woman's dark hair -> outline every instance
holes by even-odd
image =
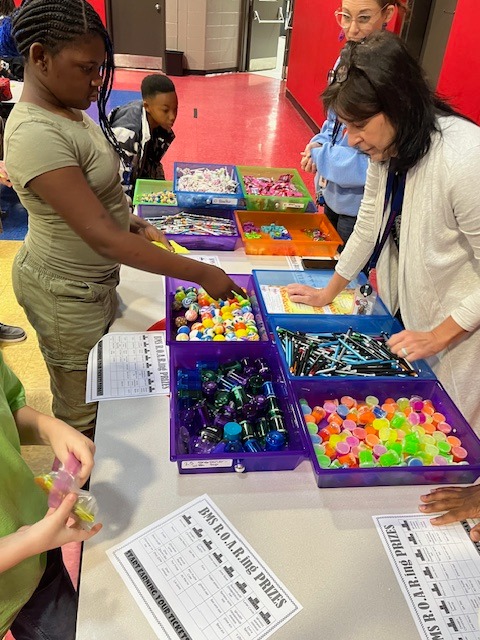
[[[115,149],[120,152],[117,141],[108,121],[106,112],[108,100],[112,89],[115,66],[113,48],[110,37],[98,14],[86,0],[23,0],[21,7],[14,13],[12,21],[13,35],[19,51],[28,63],[30,48],[34,43],[40,43],[53,54],[57,53],[63,48],[76,39],[86,35],[96,35],[101,37],[105,43],[106,55],[103,70],[103,83],[99,91],[98,102],[99,122],[105,136]]]
[[[0,16],[8,16],[12,14],[15,9],[15,5],[13,0],[0,0]]]
[[[391,145],[395,150],[395,158],[391,160],[398,171],[405,171],[414,166],[430,149],[433,133],[438,130],[437,117],[443,115],[455,115],[463,117],[431,90],[421,67],[409,53],[403,41],[392,33],[387,31],[372,34],[360,43],[349,42],[343,51],[332,82],[323,93],[322,97],[325,108],[333,110],[343,120],[360,123],[382,112],[387,117],[396,133]]]
[[[378,4],[380,9],[383,9],[387,5],[393,5],[397,7],[400,11],[407,15],[410,10],[409,4],[409,0],[376,0],[377,4]]]
[[[141,94],[144,99],[153,97],[159,93],[168,93],[175,92],[175,87],[173,81],[165,75],[157,73],[157,74],[146,75],[141,84]]]

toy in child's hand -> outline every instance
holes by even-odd
[[[95,498],[90,492],[79,489],[77,478],[82,465],[75,456],[71,452],[65,464],[56,469],[54,465],[52,472],[35,477],[36,484],[41,487],[44,492],[48,494],[48,504],[50,508],[57,508],[69,493],[76,493],[78,497],[72,510],[73,514],[78,520],[79,525],[86,530],[90,530],[94,524],[96,516],[98,512],[98,506]]]

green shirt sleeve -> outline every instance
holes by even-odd
[[[12,413],[22,408],[26,405],[26,400],[24,387],[20,381],[10,368],[4,362],[2,354],[0,352],[0,379],[7,402]]]

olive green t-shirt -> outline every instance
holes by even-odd
[[[30,103],[20,102],[13,109],[7,121],[5,136],[6,166],[12,183],[29,215],[29,229],[25,240],[28,251],[49,270],[62,276],[76,280],[97,281],[107,278],[118,265],[110,260],[101,256],[77,235],[57,212],[29,188],[29,182],[42,174],[66,167],[80,167],[89,185],[106,210],[122,229],[129,230],[129,209],[119,178],[119,158],[98,125],[84,112],[82,122],[75,122]]]
[[[0,351],[0,538],[15,532],[22,526],[35,523],[44,517],[47,509],[47,498],[34,482],[32,473],[21,455],[18,431],[12,413],[25,406],[25,393],[22,385],[18,379],[6,365]],[[37,586],[45,569],[46,553],[28,558],[14,567],[0,574],[0,639],[4,635],[19,611],[30,598]]]

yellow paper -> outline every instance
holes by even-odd
[[[325,307],[316,307],[294,302],[289,298],[286,286],[280,286],[280,293],[284,309],[286,313],[310,314],[353,314],[355,293],[354,289],[346,289],[339,294],[330,304]]]
[[[189,250],[176,242],[172,240],[170,244],[173,249],[174,253],[182,254],[189,253]],[[168,250],[166,246],[162,243],[158,241],[152,241],[153,244],[160,248],[165,249],[163,250]]]

